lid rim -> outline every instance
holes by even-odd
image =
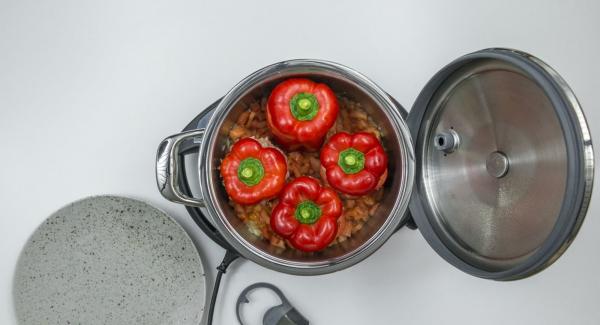
[[[563,201],[559,215],[549,235],[533,254],[515,266],[501,271],[492,271],[483,269],[465,261],[459,257],[447,246],[431,224],[428,216],[432,213],[428,208],[426,195],[419,195],[424,192],[418,181],[416,181],[409,209],[422,234],[435,251],[448,262],[466,273],[483,278],[504,281],[525,278],[543,270],[554,262],[568,247],[573,240],[585,216],[591,194],[593,179],[593,149],[584,115],[572,91],[560,76],[542,61],[526,53],[507,49],[491,48],[465,55],[448,64],[433,76],[418,96],[408,116],[407,121],[415,146],[415,154],[419,144],[418,137],[426,111],[437,90],[446,79],[466,64],[478,59],[497,59],[515,66],[523,71],[542,88],[552,103],[563,131],[567,152],[567,176]],[[423,165],[420,155],[414,154],[417,170]]]

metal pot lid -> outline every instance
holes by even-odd
[[[415,145],[415,159],[417,171],[410,210],[422,234],[439,255],[458,268],[475,276],[498,280],[511,280],[524,278],[540,271],[555,261],[572,242],[585,216],[591,195],[593,178],[593,153],[590,134],[584,115],[573,93],[564,80],[544,62],[526,53],[505,49],[488,49],[466,55],[447,65],[430,80],[418,97],[408,117],[408,122]]]

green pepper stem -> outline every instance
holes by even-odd
[[[296,219],[303,224],[312,224],[316,222],[321,216],[321,208],[312,201],[308,200],[300,203],[296,207],[296,209],[294,214]]]
[[[254,173],[252,169],[252,168],[247,167],[241,170],[241,174],[243,178],[248,179],[252,177]]]
[[[299,93],[294,95],[290,101],[290,109],[291,113],[295,119],[302,121],[309,121],[313,119],[317,114],[319,109],[319,104],[317,99],[315,95],[311,93]]]
[[[354,174],[359,172],[364,169],[365,157],[363,153],[353,148],[349,148],[339,153],[338,164],[341,168],[346,174]]]
[[[310,109],[311,107],[311,102],[310,100],[306,98],[303,98],[298,101],[298,105],[300,109],[300,110],[305,111]]]
[[[262,164],[258,159],[254,158],[246,158],[240,162],[238,169],[238,179],[242,182],[248,186],[254,186],[258,184],[263,179],[264,175],[264,168]]]

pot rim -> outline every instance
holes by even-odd
[[[357,248],[341,256],[329,260],[309,262],[300,262],[283,259],[261,250],[241,236],[227,220],[216,202],[219,200],[214,190],[215,185],[210,176],[215,167],[212,159],[205,157],[198,159],[199,182],[202,196],[207,211],[215,226],[228,243],[244,257],[262,266],[281,272],[297,275],[314,275],[325,274],[341,270],[362,261],[373,253],[386,242],[405,217],[413,189],[415,170],[415,161],[412,141],[408,127],[401,115],[398,107],[387,93],[368,78],[360,73],[343,65],[329,61],[309,59],[296,59],[276,63],[260,69],[246,77],[231,89],[221,100],[210,119],[205,130],[203,140],[200,146],[200,154],[209,152],[218,137],[218,128],[241,97],[258,84],[265,81],[269,77],[277,74],[284,70],[303,69],[332,72],[355,84],[362,90],[371,96],[390,118],[390,122],[398,134],[401,147],[402,159],[400,172],[402,176],[399,193],[386,221],[382,225],[370,238]]]

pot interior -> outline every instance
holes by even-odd
[[[221,117],[213,118],[212,123],[217,123],[209,130],[216,130],[216,134],[206,134],[205,139],[208,143],[207,170],[209,170],[208,183],[211,202],[216,210],[216,215],[224,224],[237,243],[242,245],[254,254],[283,266],[306,268],[331,265],[358,254],[373,243],[387,239],[392,232],[402,219],[406,210],[405,205],[399,210],[400,202],[408,199],[412,184],[408,184],[402,174],[409,163],[407,156],[412,157],[412,151],[408,152],[406,144],[411,142],[402,141],[403,136],[397,124],[400,114],[389,111],[399,109],[391,103],[389,96],[382,97],[380,93],[376,94],[368,87],[377,87],[372,84],[362,84],[359,76],[349,75],[327,69],[303,66],[297,67],[283,66],[277,68],[278,72],[255,77],[252,85],[241,86],[244,82],[235,87],[241,92],[235,98],[230,100],[230,104],[222,102],[218,110],[224,112]],[[228,134],[239,116],[255,98],[266,97],[277,83],[292,77],[305,77],[317,82],[325,83],[336,93],[359,103],[380,128],[383,145],[389,158],[388,171],[389,175],[384,186],[384,196],[376,212],[360,230],[352,235],[348,240],[318,252],[306,253],[291,248],[283,249],[271,245],[266,241],[251,233],[241,219],[237,217],[233,209],[228,203],[229,199],[221,180],[219,168],[222,159],[226,155],[231,144]]]

